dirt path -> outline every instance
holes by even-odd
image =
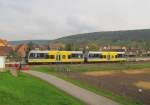
[[[94,93],[79,87],[73,84],[63,80],[52,75],[46,74],[41,72],[33,71],[24,71],[24,73],[26,73],[36,77],[41,78],[41,79],[46,81],[51,84],[62,90],[76,98],[84,102],[88,105],[121,105],[113,101],[102,96],[100,96]]]

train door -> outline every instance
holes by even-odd
[[[110,61],[111,59],[111,55],[109,51],[106,56],[107,61]]]
[[[89,55],[89,51],[87,51],[83,52],[83,54],[84,62],[87,63],[88,61]]]
[[[108,54],[107,57],[107,61],[110,61],[111,57],[112,56]]]
[[[62,55],[58,54],[56,56],[56,61],[59,62],[61,61],[61,56]]]

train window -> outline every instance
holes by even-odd
[[[66,59],[66,55],[63,55],[62,58],[65,59]]]
[[[125,54],[118,54],[117,53],[116,58],[125,58]]]
[[[111,56],[111,58],[114,58],[114,56]]]
[[[115,55],[115,58],[117,58],[117,55]]]
[[[70,58],[73,59],[79,59],[83,58],[83,55],[81,54],[71,54]]]
[[[71,55],[68,55],[68,59],[72,58],[71,57]]]
[[[30,59],[34,58],[35,54],[33,53],[31,53],[29,57]]]
[[[40,53],[39,55],[38,53],[38,57],[41,58],[45,58],[44,55],[44,53]]]
[[[49,55],[47,54],[45,54],[45,58],[48,59],[49,59]]]
[[[89,58],[102,58],[102,55],[100,54],[89,54]]]
[[[29,57],[31,59],[37,59],[38,57],[38,53],[31,53]]]
[[[51,59],[55,59],[55,56],[53,55],[49,55],[50,60]]]
[[[102,58],[106,58],[106,55],[102,55]]]
[[[29,57],[31,59],[48,59],[48,54],[46,53],[31,53]]]

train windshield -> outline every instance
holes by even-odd
[[[32,53],[29,55],[29,59],[45,59],[49,57],[47,53]]]

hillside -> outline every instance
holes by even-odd
[[[47,44],[51,41],[49,40],[21,40],[17,41],[9,41],[9,43],[13,45],[24,44],[22,43],[26,44],[31,42],[35,44],[43,44],[41,45]]]
[[[86,33],[80,34],[64,37],[54,40],[30,40],[16,41],[12,41],[8,42],[11,44],[15,44],[28,43],[32,41],[33,43],[38,44],[47,44],[51,42],[52,43],[62,43],[67,44],[69,43],[77,45],[92,43],[94,43],[100,45],[121,45],[131,47],[136,46],[140,48],[149,49],[150,49],[150,29],[145,29],[141,30],[135,30],[119,31],[110,31],[100,32]]]
[[[121,31],[113,31],[101,32],[87,33],[75,35],[70,36],[57,39],[53,41],[54,43],[58,42],[65,43],[74,43],[78,44],[85,43],[94,43],[102,45],[106,45],[110,44],[115,45],[125,45],[129,47],[131,47],[131,46],[136,44],[136,46],[143,47],[145,47],[150,48],[150,29],[145,29],[143,30],[137,30]]]

